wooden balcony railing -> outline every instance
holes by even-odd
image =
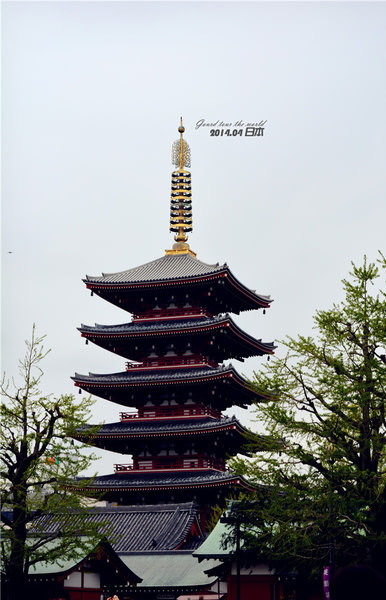
[[[184,308],[181,307],[177,308],[169,308],[149,310],[145,312],[141,313],[132,314],[133,321],[158,320],[184,318],[188,317],[191,318],[201,318],[204,316],[212,317],[213,315],[204,309],[198,307],[194,307]]]
[[[126,371],[161,368],[189,367],[208,366],[217,367],[219,364],[205,356],[194,355],[187,357],[182,356],[170,357],[160,357],[143,360],[141,363],[137,362],[134,363],[126,362]]]
[[[129,421],[133,419],[155,419],[178,418],[184,417],[189,418],[195,417],[199,418],[208,416],[216,418],[221,418],[221,412],[212,408],[199,405],[194,405],[190,406],[162,407],[142,408],[136,412],[120,412],[120,421]]]
[[[225,460],[198,456],[187,456],[185,457],[165,457],[161,458],[159,457],[136,459],[132,464],[115,464],[114,469],[115,473],[124,473],[140,471],[181,470],[204,469],[215,469],[221,471],[227,471]]]

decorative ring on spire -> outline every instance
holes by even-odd
[[[185,170],[184,167],[190,166],[190,149],[187,143],[183,138],[183,133],[185,130],[181,116],[181,123],[178,129],[180,135],[180,139],[174,142],[172,148],[172,163],[180,169],[172,173],[171,199],[170,216],[170,230],[176,233],[175,242],[186,242],[188,238],[186,234],[192,230],[191,182],[191,176],[190,172]]]

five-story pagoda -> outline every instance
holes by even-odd
[[[81,326],[80,331],[85,339],[127,359],[125,371],[112,374],[74,375],[75,385],[90,393],[125,407],[118,422],[102,425],[92,442],[95,446],[132,456],[131,462],[115,465],[114,474],[96,477],[91,491],[103,492],[106,499],[121,504],[152,504],[195,500],[201,507],[203,517],[233,489],[252,489],[247,481],[227,469],[226,458],[242,451],[246,429],[233,417],[222,416],[223,411],[233,406],[246,407],[260,397],[230,363],[224,366],[223,361],[273,353],[274,345],[253,338],[238,327],[229,314],[269,307],[271,299],[257,294],[238,281],[226,264],[209,265],[198,260],[187,242],[187,233],[192,230],[191,183],[189,147],[183,137],[184,128],[181,119],[180,138],[172,146],[173,163],[178,169],[173,171],[170,213],[170,230],[175,232],[175,244],[161,258],[126,271],[94,277],[87,276],[84,281],[89,290],[131,314],[131,322],[113,326]]]

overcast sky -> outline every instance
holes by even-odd
[[[265,316],[259,311],[234,318],[250,334],[269,342],[289,335],[312,334],[314,312],[342,299],[341,279],[349,273],[351,259],[360,264],[365,253],[372,261],[385,244],[386,82],[386,4],[382,2],[2,2],[2,211],[2,369],[13,375],[34,322],[53,350],[45,363],[44,389],[58,395],[75,391],[70,377],[75,373],[123,371],[125,361],[89,343],[86,347],[76,328],[81,324],[128,322],[129,315],[86,291],[82,277],[131,268],[161,256],[174,242],[168,230],[172,141],[177,140],[180,114],[184,117],[185,137],[191,147],[194,230],[188,241],[200,260],[210,263],[227,262],[236,277],[259,293],[271,295],[275,300]],[[207,122],[266,122],[263,137],[211,136],[209,127],[196,127],[202,118]],[[117,421],[120,407],[98,399],[93,420]],[[112,472],[113,462],[122,462],[122,456],[106,453],[96,467],[100,473]],[[261,357],[234,365],[248,376],[263,363]],[[246,424],[251,418],[243,411],[232,411]]]

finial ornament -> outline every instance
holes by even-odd
[[[182,118],[178,130],[180,134],[180,139],[174,142],[172,148],[172,164],[179,169],[172,172],[172,178],[170,214],[170,231],[175,232],[174,238],[176,242],[171,250],[166,250],[166,254],[190,254],[197,256],[190,248],[187,242],[188,236],[185,234],[192,231],[191,181],[191,173],[184,168],[191,165],[190,149],[187,143],[183,138],[184,129]]]
[[[185,167],[191,167],[191,158],[189,145],[187,143],[183,138],[183,134],[185,130],[181,116],[181,123],[178,129],[180,135],[180,139],[175,141],[172,146],[172,164],[177,167],[181,170]]]

